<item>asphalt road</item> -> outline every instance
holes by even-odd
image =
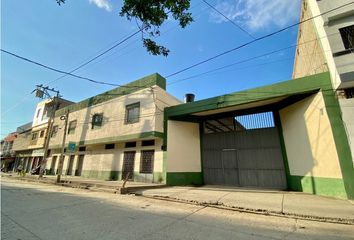
[[[9,179],[1,178],[1,239],[27,240],[38,239],[48,240],[65,239],[101,239],[204,239],[339,239],[354,239],[354,226],[307,221],[251,214],[171,202],[144,198],[131,195],[118,195],[40,184],[27,183]]]

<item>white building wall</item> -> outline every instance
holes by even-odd
[[[194,123],[177,121],[173,121],[169,120],[168,123],[167,144],[168,142],[167,153],[167,172],[201,172],[201,159],[200,140],[199,123]]]
[[[335,178],[341,179],[342,177],[338,156],[329,119],[326,110],[322,93],[318,93],[281,110],[280,113],[281,122],[290,172],[291,175],[300,176]]]
[[[348,135],[348,139],[351,151],[353,163],[354,166],[354,98],[350,99],[339,99],[339,103],[341,108],[342,113],[342,117],[347,135]]]

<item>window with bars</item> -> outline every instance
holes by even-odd
[[[354,48],[354,25],[350,25],[352,26],[349,26],[342,28],[339,29],[340,33],[344,46],[345,49],[348,50],[349,50]]]
[[[132,104],[126,106],[126,111],[125,122],[126,124],[130,124],[134,123],[139,122],[140,112],[140,102]]]
[[[140,173],[150,174],[153,173],[153,169],[154,155],[154,150],[144,150],[142,151],[141,152],[140,170]]]
[[[53,126],[52,130],[51,135],[52,138],[56,137],[57,133],[59,128],[58,125],[54,125],[56,126]]]
[[[75,133],[76,126],[77,124],[77,120],[72,120],[74,121],[70,121],[69,124],[68,130],[68,134],[72,134]]]
[[[103,114],[101,113],[99,114],[94,114],[92,118],[92,124],[91,129],[101,128],[100,127],[102,126],[103,118]]]

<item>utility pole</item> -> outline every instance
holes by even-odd
[[[53,99],[53,106],[51,111],[47,110],[50,114],[48,121],[48,126],[44,146],[44,154],[43,159],[41,163],[39,174],[39,178],[42,178],[45,171],[46,165],[49,155],[48,153],[49,143],[51,135],[53,122],[54,122],[55,112],[57,110],[58,104],[58,100],[60,96],[59,91],[58,91],[53,88],[50,89],[48,86],[38,85],[37,85],[35,90],[31,93],[35,92],[36,97],[41,98],[43,99],[45,96],[51,98],[49,92],[53,92],[57,94],[56,95]]]
[[[57,179],[57,183],[60,183],[61,179],[60,181],[61,177],[63,168],[64,158],[65,157],[64,155],[65,143],[67,131],[68,120],[69,114],[69,109],[67,109],[65,115],[61,116],[60,118],[61,120],[65,120],[64,129],[63,137],[62,141],[61,152],[59,159],[58,170]]]

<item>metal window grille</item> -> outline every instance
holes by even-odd
[[[345,49],[353,49],[354,47],[354,25],[350,25],[352,26],[349,26],[342,28],[339,29],[341,36]]]
[[[127,105],[126,108],[126,116],[125,120],[126,124],[134,123],[139,122],[140,112],[140,103],[133,103],[135,104]]]
[[[153,173],[153,168],[154,154],[154,150],[145,150],[141,152],[141,158],[140,169],[140,173],[144,173],[146,174]]]
[[[240,116],[235,117],[236,121],[240,123],[246,130],[252,129],[269,128],[274,127],[275,125],[274,121],[273,114],[272,112],[262,112],[264,113],[259,113],[246,115]]]
[[[272,112],[264,112],[262,113],[250,114],[246,115],[216,119],[211,119],[204,121],[204,133],[208,134],[211,133],[227,132],[238,131],[250,130],[251,129],[270,128],[275,126],[274,120]]]

